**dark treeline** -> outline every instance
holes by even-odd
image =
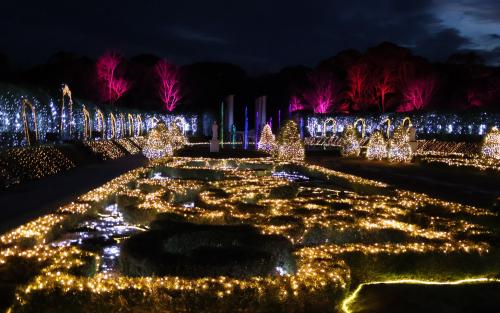
[[[234,94],[238,113],[242,112],[244,104],[253,107],[254,99],[261,95],[268,95],[268,110],[272,115],[279,109],[286,111],[292,98],[295,108],[317,113],[332,112],[374,112],[424,110],[500,110],[500,67],[485,66],[483,59],[473,53],[451,55],[446,63],[430,63],[426,59],[413,55],[410,50],[390,43],[383,43],[366,51],[346,50],[330,58],[320,61],[316,67],[294,66],[287,67],[278,72],[251,77],[238,65],[224,63],[200,62],[180,67],[181,90],[184,97],[175,111],[185,111],[196,112],[217,111],[224,96]],[[100,103],[95,59],[66,52],[57,52],[44,63],[22,70],[15,69],[6,55],[0,55],[0,80],[24,86],[42,88],[52,92],[63,82],[69,85],[75,97]],[[154,74],[154,65],[160,60],[159,56],[145,54],[122,60],[118,68],[122,75],[131,82],[130,88],[114,105],[145,109],[162,110],[162,104],[157,93],[157,81]]]

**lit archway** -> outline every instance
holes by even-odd
[[[412,123],[410,117],[405,117],[402,122],[401,124],[403,128],[404,127],[406,122],[408,122],[408,127],[406,128],[407,132],[412,126]]]
[[[329,118],[325,120],[323,124],[323,137],[327,137],[327,129],[328,123],[332,123],[332,136],[330,137],[334,137],[336,135],[337,131],[337,123],[335,119],[333,118]]]
[[[354,128],[357,129],[356,126],[360,121],[362,124],[362,129],[361,138],[364,139],[365,137],[366,128],[366,124],[365,119],[361,118],[360,118],[356,120],[353,125]]]
[[[64,132],[66,128],[69,132],[69,133],[70,138],[72,134],[72,130],[73,112],[72,114],[73,104],[72,95],[68,85],[64,84],[63,85],[61,91],[61,102],[60,125],[60,131],[61,137],[64,137]],[[68,98],[68,104],[67,108],[68,114],[66,121],[65,121],[64,117],[65,107],[65,99]]]
[[[179,116],[177,116],[174,120],[174,124],[176,124],[181,130],[183,135],[184,133],[185,135],[185,125],[186,123],[184,118]]]
[[[126,136],[126,132],[125,115],[122,113],[120,113],[120,135],[123,139]]]
[[[23,123],[25,136],[29,146],[31,143],[29,132],[29,127],[28,118],[26,112],[26,107],[29,107],[31,110],[34,127],[35,135],[35,139],[37,142],[39,138],[38,135],[38,131],[37,122],[36,111],[34,107],[28,100],[23,98],[21,102]]]
[[[84,139],[86,140],[92,137],[92,128],[90,114],[88,110],[86,108],[84,104],[83,107],[83,111],[84,129]]]
[[[134,135],[134,121],[133,117],[129,112],[128,114],[128,131],[129,137],[133,137]]]
[[[116,137],[116,119],[113,113],[111,111],[110,115],[111,125],[111,138],[115,139]]]
[[[391,122],[389,118],[387,118],[381,123],[383,124],[387,123],[386,136],[388,140],[390,137],[390,132]]]
[[[101,136],[104,140],[105,136],[105,121],[103,113],[98,109],[97,110],[97,121],[98,131],[102,132],[101,133]]]
[[[142,122],[142,118],[140,114],[137,114],[136,117],[137,122],[138,126],[138,136],[142,136],[143,128]]]

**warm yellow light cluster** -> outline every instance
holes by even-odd
[[[5,149],[0,155],[0,172],[3,179],[3,183],[9,186],[27,180],[37,179],[64,171],[69,169],[75,167],[74,163],[56,147],[52,146],[32,146],[34,147],[16,148]]]
[[[143,148],[143,153],[147,158],[152,159],[159,159],[157,158],[172,156],[175,151],[183,147],[187,143],[187,139],[182,133],[178,126],[174,123],[170,124],[168,128],[164,123],[160,122],[153,129],[147,136],[147,140]]]
[[[276,141],[277,149],[276,153],[276,157],[281,160],[296,161],[300,161],[304,160],[305,156],[305,150],[304,145],[300,137],[298,130],[297,124],[292,120],[288,120],[280,130]]]
[[[500,130],[496,127],[492,127],[488,133],[484,137],[481,149],[481,154],[486,158],[491,158],[500,160]]]
[[[122,147],[129,153],[132,154],[136,154],[140,152],[140,150],[136,144],[129,138],[118,138],[120,139],[115,139],[115,142],[119,144]]]
[[[371,160],[375,159],[376,160],[381,160],[387,157],[387,145],[386,141],[382,132],[377,130],[378,131],[373,132],[370,137],[366,148],[366,155],[367,159]]]
[[[93,140],[83,141],[84,145],[91,149],[93,153],[101,156],[105,160],[112,159],[116,159],[121,157],[125,155],[125,152],[115,143],[111,140],[101,139],[103,140]]]
[[[466,167],[473,168],[481,170],[485,170],[500,171],[500,160],[492,158],[482,158],[478,156],[470,158],[471,157],[454,157],[452,156],[432,157],[421,157],[419,161],[426,163],[443,164],[448,166],[459,167]]]
[[[146,298],[174,292],[180,296],[167,301],[182,301],[194,293],[197,297],[242,299],[276,297],[280,303],[306,303],[309,296],[339,291],[338,298],[349,287],[351,271],[343,257],[351,253],[370,255],[417,253],[425,254],[472,253],[482,255],[490,253],[490,243],[476,239],[486,237],[493,233],[489,219],[497,219],[497,214],[484,209],[467,206],[432,198],[423,194],[393,189],[386,184],[331,170],[298,162],[294,163],[274,161],[270,158],[250,159],[236,159],[175,158],[154,160],[149,166],[129,172],[78,198],[78,202],[69,204],[56,212],[24,225],[0,237],[0,263],[8,263],[10,257],[15,256],[35,259],[44,264],[41,273],[17,292],[17,305],[30,304],[30,295],[41,290],[48,293],[55,288],[71,295],[91,292],[95,298],[106,292],[106,297],[129,290],[140,290]],[[132,204],[133,209],[176,214],[193,223],[206,224],[252,225],[264,234],[277,234],[288,238],[294,246],[293,254],[297,263],[296,271],[279,275],[237,279],[226,277],[205,278],[161,277],[125,277],[118,272],[97,274],[91,277],[74,275],[74,269],[83,266],[92,260],[98,263],[103,260],[98,253],[85,252],[75,245],[55,245],[47,239],[53,230],[64,231],[61,225],[68,220],[91,218],[92,213],[114,202]],[[354,242],[348,240],[352,234],[373,240]],[[397,234],[398,241],[391,241],[393,234]],[[371,190],[362,193],[355,190]],[[384,238],[379,243],[375,238]],[[33,243],[26,245],[29,238]]]
[[[258,144],[258,150],[264,151],[270,154],[274,154],[276,149],[276,142],[275,137],[269,124],[266,124],[263,128],[261,132],[260,137]]]
[[[359,140],[356,133],[356,129],[351,125],[346,125],[341,135],[340,140],[341,152],[342,156],[346,157],[351,156],[359,156],[360,152],[360,145]]]
[[[409,143],[409,135],[408,131],[404,126],[404,124],[400,124],[395,130],[393,136],[389,141],[388,148],[388,160],[391,162],[410,162],[412,159],[412,152],[411,147]]]

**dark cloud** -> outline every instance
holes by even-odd
[[[412,48],[432,60],[440,60],[471,42],[455,29],[443,27],[436,15],[436,1],[428,0],[399,1],[395,0],[363,1],[359,0],[343,1],[322,0],[306,1],[265,0],[243,1],[226,0],[212,1],[102,1],[88,0],[84,2],[60,1],[35,1],[21,5],[12,1],[0,4],[0,28],[8,31],[1,35],[0,49],[17,61],[30,63],[43,61],[51,54],[60,49],[95,56],[107,49],[119,50],[125,54],[152,53],[169,58],[175,62],[184,63],[204,60],[235,62],[253,71],[275,70],[288,64],[299,64],[314,65],[320,60],[348,48],[365,49],[384,41],[389,41]],[[468,14],[480,15],[484,18],[494,18],[495,13],[487,17],[485,11],[471,10],[468,2],[463,0],[462,5]],[[494,0],[482,0],[485,9],[487,4],[498,9],[500,5]]]
[[[498,46],[490,50],[481,50],[476,52],[481,55],[484,59],[488,60],[490,64],[493,64],[499,66],[500,64],[500,46]]]
[[[470,43],[470,40],[460,35],[458,31],[455,29],[448,28],[440,31],[435,34],[431,35],[419,42],[415,50],[416,53],[430,58],[439,61],[443,61],[447,59],[451,52],[455,52],[460,50],[460,48]]]

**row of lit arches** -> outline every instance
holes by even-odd
[[[59,131],[61,138],[71,138],[74,131],[75,126],[73,114],[73,103],[71,91],[67,85],[63,83],[61,90],[61,107],[59,123]],[[23,123],[24,134],[28,145],[32,145],[34,142],[39,140],[39,136],[36,110],[33,104],[27,99],[23,98],[21,101],[21,108]],[[120,112],[121,130],[121,136],[126,136],[125,130],[125,121],[129,122],[127,126],[128,136],[135,136],[136,130],[135,124],[137,123],[137,135],[141,136],[143,132],[143,124],[141,114],[136,114],[135,117],[128,112],[126,120],[124,114]],[[83,138],[86,140],[92,138],[92,121],[90,113],[84,104],[82,109],[83,119]],[[101,132],[103,138],[105,138],[106,123],[103,112],[97,108],[96,115],[97,131]],[[111,138],[117,138],[116,125],[116,118],[114,114],[110,112],[111,126]],[[29,114],[27,110],[31,111],[31,118],[33,126],[34,136],[30,136],[30,131]]]
[[[323,123],[322,135],[323,137],[327,137],[327,127],[331,125],[332,127],[332,137],[334,137],[337,132],[337,121],[333,118],[327,118]],[[353,127],[356,128],[357,124],[360,123],[362,127],[361,136],[363,140],[366,134],[366,124],[365,119],[361,118],[359,118],[353,123]],[[386,135],[388,139],[390,136],[391,119],[387,118],[381,123],[383,124],[387,124],[386,131]],[[409,129],[412,125],[411,119],[409,117],[405,117],[402,121],[402,126],[405,127],[406,122],[407,124],[407,129]]]

